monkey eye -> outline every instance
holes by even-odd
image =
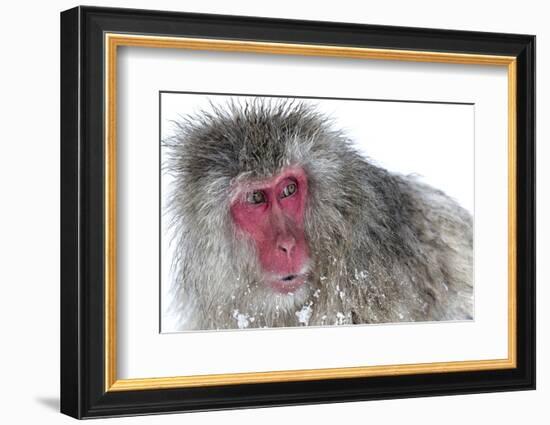
[[[297,188],[297,187],[296,183],[291,183],[288,185],[283,189],[282,196],[284,198],[288,197],[292,195],[296,192]]]
[[[266,198],[264,193],[261,191],[255,191],[248,193],[246,197],[246,202],[250,204],[258,204],[266,202]]]

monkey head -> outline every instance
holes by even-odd
[[[175,302],[181,304],[178,310],[185,310],[191,302],[193,311],[204,312],[200,326],[214,328],[224,323],[223,317],[240,312],[255,320],[254,326],[273,326],[296,319],[296,311],[307,305],[327,275],[326,269],[329,261],[334,275],[341,275],[340,263],[332,259],[330,252],[344,252],[345,246],[352,238],[346,235],[349,220],[342,219],[354,195],[349,173],[354,174],[355,154],[348,147],[346,138],[327,124],[326,117],[306,103],[286,100],[259,99],[240,103],[231,102],[185,117],[178,121],[175,136],[164,141],[167,153],[166,169],[174,178],[169,204],[176,238],[176,265]],[[335,278],[330,280],[337,286],[339,281]]]

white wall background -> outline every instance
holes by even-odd
[[[75,2],[58,0],[44,3],[12,2],[4,6],[1,17],[2,63],[0,70],[0,100],[3,116],[0,132],[0,198],[2,202],[0,227],[0,281],[2,288],[0,307],[1,338],[0,363],[0,422],[5,423],[71,423],[71,419],[58,414],[59,368],[59,25],[59,11],[73,7]],[[281,0],[274,2],[205,0],[111,1],[96,0],[95,5],[145,8],[351,22],[486,31],[529,33],[537,35],[538,65],[538,194],[538,388],[537,392],[522,392],[277,408],[116,419],[108,423],[180,423],[199,424],[222,423],[256,424],[312,422],[334,424],[345,422],[446,424],[483,423],[513,424],[522,423],[546,423],[550,417],[546,405],[550,397],[550,333],[548,329],[550,292],[546,284],[550,276],[550,226],[544,220],[550,213],[550,168],[542,166],[550,161],[550,148],[546,142],[550,134],[550,126],[545,118],[549,113],[550,35],[545,4],[534,0],[514,1],[475,1],[447,2],[420,0],[409,2],[405,0],[370,3],[347,0],[332,2]]]

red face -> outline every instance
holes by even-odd
[[[305,206],[308,190],[307,178],[302,168],[292,168],[284,171],[280,174],[270,179],[252,183],[243,184],[237,187],[237,196],[231,207],[231,215],[236,225],[254,241],[259,255],[259,260],[265,276],[265,282],[275,290],[282,293],[292,292],[305,283],[309,260],[309,254],[303,226]]]

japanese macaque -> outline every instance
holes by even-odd
[[[449,196],[411,177],[390,173],[359,154],[344,134],[324,115],[304,101],[258,99],[246,102],[232,102],[183,118],[177,123],[175,135],[163,142],[167,153],[166,170],[174,179],[168,205],[175,237],[174,281],[172,309],[179,314],[180,330],[339,325],[422,321],[467,320],[473,317],[473,240],[471,215]]]

